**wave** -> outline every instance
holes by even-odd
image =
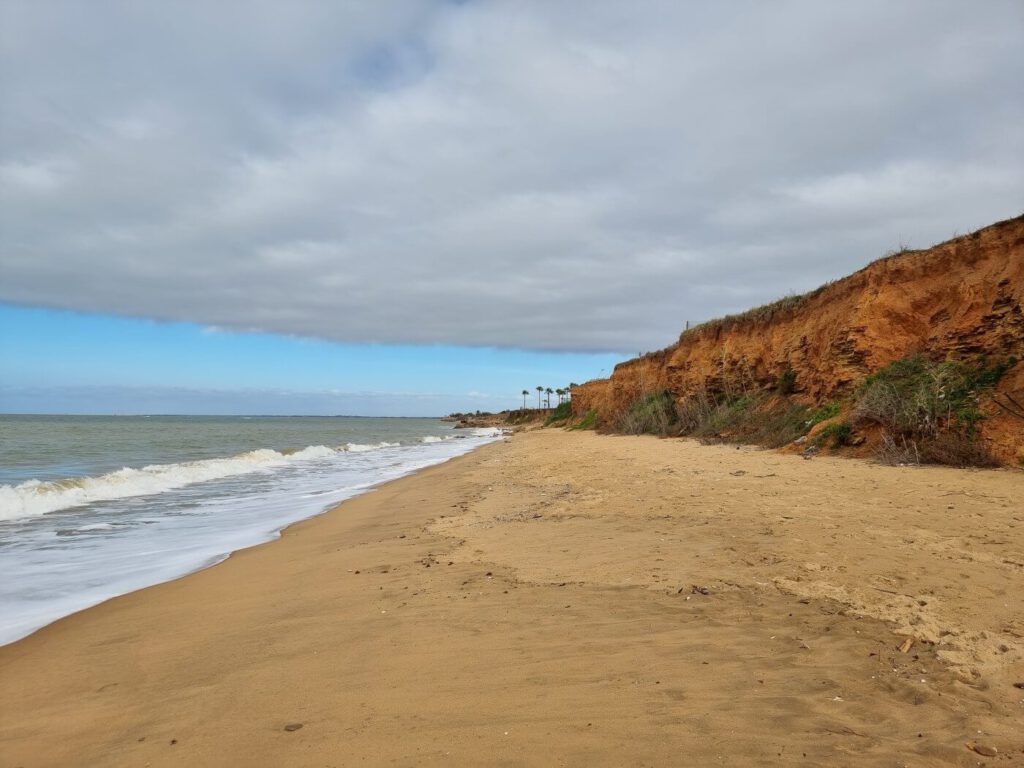
[[[100,501],[108,501],[132,497],[157,494],[195,483],[225,478],[283,466],[293,462],[337,457],[341,452],[365,452],[387,447],[398,447],[398,443],[382,443],[370,445],[349,443],[336,449],[321,445],[309,446],[300,450],[279,452],[271,449],[259,449],[231,457],[170,464],[146,466],[140,469],[126,468],[98,476],[46,481],[31,480],[17,485],[0,485],[0,521],[32,517]]]
[[[348,443],[344,446],[343,446],[338,449],[348,452],[363,452],[381,449],[381,448],[398,447],[402,444],[399,443],[389,442],[382,442],[374,444],[366,444]]]
[[[428,435],[421,438],[421,442],[426,443],[436,443],[443,442],[455,439],[463,439],[467,437],[490,438],[500,437],[509,433],[509,429],[498,427],[479,427],[468,431],[464,430],[459,430],[468,433],[462,434],[452,434],[441,436]]]

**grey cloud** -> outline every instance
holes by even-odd
[[[0,300],[126,314],[350,341],[445,343],[548,349],[639,351],[673,340],[684,322],[716,316],[833,279],[900,245],[925,246],[1024,210],[1024,102],[1018,97],[1024,6],[1014,0],[987,3],[984,15],[962,2],[868,2],[842,5],[805,2],[720,4],[484,2],[454,3],[4,3],[0,175]]]

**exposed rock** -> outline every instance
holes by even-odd
[[[843,394],[864,377],[899,359],[921,351],[937,359],[954,358],[971,360],[982,354],[997,359],[1024,355],[1024,215],[921,251],[905,251],[875,262],[857,272],[798,299],[789,299],[746,314],[707,323],[684,332],[676,345],[617,365],[610,379],[592,381],[572,389],[572,409],[577,418],[594,409],[601,423],[611,424],[642,394],[667,389],[678,399],[698,390],[729,391],[738,385],[774,388],[783,372],[790,369],[795,377],[795,397],[817,405]],[[995,455],[1011,464],[1024,455],[1024,421],[993,403],[987,405],[981,433]],[[1024,365],[1015,366],[1000,382],[995,397],[1012,409],[1014,401],[1024,403]]]

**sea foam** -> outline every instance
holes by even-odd
[[[292,452],[280,452],[270,449],[259,449],[230,457],[179,463],[150,465],[140,468],[126,468],[98,476],[46,481],[31,480],[17,485],[0,485],[0,521],[32,517],[100,501],[107,501],[162,493],[191,484],[273,469],[290,463],[335,457],[340,452],[364,452],[398,446],[398,443],[381,442],[374,444],[347,444],[336,449],[321,445],[311,446]]]

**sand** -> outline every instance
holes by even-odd
[[[285,531],[281,540],[238,553],[215,568],[113,600],[65,619],[0,650],[0,766],[226,766],[473,765],[530,766],[825,765],[906,766],[1024,764],[1024,646],[1024,472],[880,467],[855,460],[799,457],[690,442],[544,430],[527,432],[378,489]]]

